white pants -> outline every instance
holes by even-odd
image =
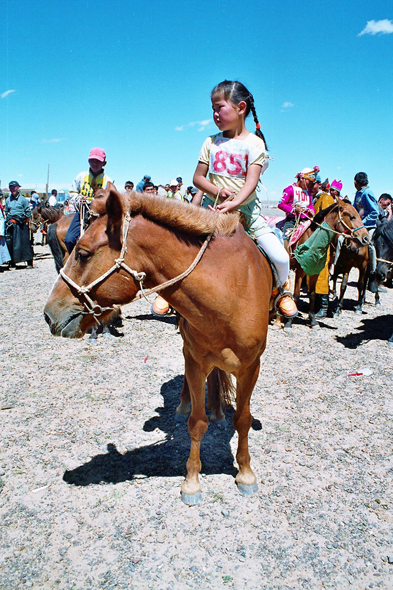
[[[281,287],[286,281],[289,274],[289,256],[279,239],[273,232],[269,232],[257,237],[259,243],[271,259],[277,271]]]

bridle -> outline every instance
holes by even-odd
[[[335,230],[329,226],[329,228],[313,220],[313,218],[309,217],[310,221],[316,225],[330,232],[330,231],[338,235],[343,237],[345,239],[349,239],[358,240],[363,246],[367,245],[362,243],[359,237],[355,235],[355,232],[366,227],[364,224],[356,228],[352,228],[346,224],[341,214],[339,203],[336,202],[336,206],[338,207],[338,211],[339,223],[345,228],[346,228],[344,232],[340,232]]]
[[[181,280],[190,274],[194,269],[202,257],[214,233],[214,231],[207,236],[192,264],[182,273],[176,277],[152,288],[146,290],[143,286],[143,282],[146,277],[146,273],[137,271],[130,268],[124,261],[127,250],[127,240],[131,217],[129,213],[124,215],[122,226],[122,245],[119,258],[115,259],[113,266],[107,271],[87,286],[79,285],[64,273],[64,268],[60,269],[59,273],[62,278],[69,286],[74,288],[78,294],[84,297],[83,303],[86,309],[82,313],[88,315],[92,315],[95,321],[99,324],[98,318],[105,312],[115,310],[114,306],[103,307],[93,300],[89,295],[90,291],[96,286],[104,281],[115,272],[121,269],[125,270],[135,281],[139,282],[139,289],[135,296],[130,302],[131,303],[170,286]]]

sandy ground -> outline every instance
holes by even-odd
[[[179,495],[189,448],[187,424],[178,425],[173,418],[181,387],[183,368],[180,337],[171,318],[154,320],[147,301],[125,307],[123,337],[101,338],[94,344],[51,337],[41,313],[56,273],[47,248],[37,247],[36,269],[7,271],[0,274],[1,420],[0,476],[0,589],[36,588],[69,590],[122,589],[300,589],[393,588],[392,420],[393,416],[391,365],[393,351],[385,344],[392,331],[393,291],[382,295],[382,309],[375,309],[369,293],[362,317],[354,315],[355,291],[352,281],[342,319],[322,321],[320,330],[310,330],[304,317],[295,321],[293,339],[271,329],[252,403],[253,429],[249,432],[252,463],[260,489],[254,497],[242,498],[234,485],[236,437],[230,422],[226,431],[211,423],[202,444],[202,471],[203,503],[195,507],[184,506]],[[366,366],[373,372],[370,376],[348,377]]]

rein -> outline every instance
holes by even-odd
[[[113,266],[106,272],[87,286],[80,286],[64,273],[64,268],[60,269],[59,273],[62,278],[67,284],[75,289],[79,295],[83,295],[85,299],[84,304],[86,311],[81,313],[93,316],[95,321],[99,324],[98,318],[106,311],[114,310],[114,306],[104,307],[93,301],[89,295],[89,293],[94,287],[107,279],[113,273],[121,268],[130,274],[134,280],[139,282],[140,287],[138,292],[130,302],[131,303],[151,294],[162,290],[180,281],[189,275],[195,268],[202,257],[212,237],[214,232],[210,233],[202,245],[197,255],[191,265],[181,274],[155,287],[145,290],[143,286],[143,282],[147,273],[137,271],[130,268],[124,261],[125,255],[127,251],[127,239],[131,217],[128,212],[124,217],[122,229],[122,246],[119,258],[115,259]]]

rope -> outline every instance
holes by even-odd
[[[376,258],[377,261],[386,263],[390,265],[393,265],[393,261],[389,261],[381,258]]]

